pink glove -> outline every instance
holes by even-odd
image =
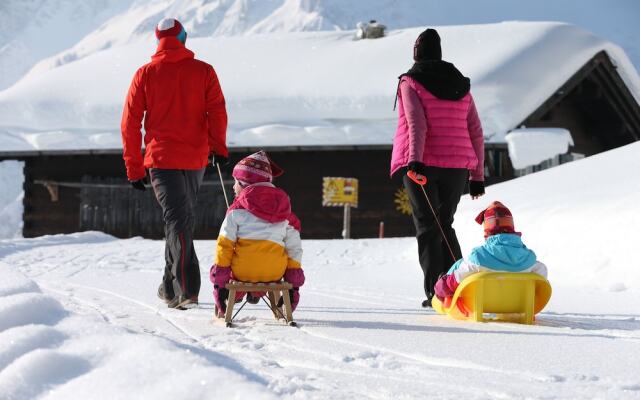
[[[213,295],[216,309],[216,315],[219,317],[223,317],[226,310],[226,302],[228,295],[228,290],[224,287],[231,279],[231,267],[222,267],[215,264],[210,269],[210,280],[214,285]]]
[[[289,291],[290,298],[292,307],[292,311],[295,311],[299,302],[300,296],[299,291],[299,287],[305,283],[305,278],[304,271],[300,268],[290,268],[292,269],[287,269],[284,275],[284,280],[292,285],[293,289]]]
[[[287,269],[284,275],[284,280],[289,283],[295,288],[299,288],[305,283],[305,278],[304,271],[300,268],[291,269]]]
[[[214,263],[210,269],[210,281],[216,285],[222,287],[231,280],[231,267],[222,267]]]

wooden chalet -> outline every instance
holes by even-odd
[[[550,160],[531,168],[532,172],[554,165],[613,149],[640,140],[640,107],[629,89],[618,73],[616,67],[606,52],[601,51],[591,59],[539,107],[517,126],[529,128],[538,127],[544,128],[553,127],[565,128],[570,131],[574,144],[566,155],[560,155],[554,160]],[[485,145],[487,174],[494,182],[511,179],[517,175],[510,161],[506,143],[488,143]]]
[[[144,194],[133,189],[126,180],[121,150],[35,150],[31,151],[0,151],[0,159],[16,159],[24,161],[24,237],[92,230],[102,231],[122,238],[137,236],[160,238],[164,235],[161,211],[150,188]],[[322,178],[326,176],[352,177],[359,179],[359,206],[352,210],[351,237],[378,237],[380,222],[384,222],[386,236],[407,236],[415,234],[399,179],[389,179],[391,145],[337,145],[332,146],[263,147],[287,172],[274,182],[290,194],[294,210],[302,222],[302,238],[341,238],[343,209],[322,206]],[[558,127],[570,130],[574,144],[561,161],[570,160],[574,154],[588,156],[640,140],[640,106],[607,53],[601,51],[590,59],[537,108],[513,128],[525,127]],[[225,205],[218,175],[208,169],[200,195],[196,223],[196,239],[215,239],[225,212]],[[488,184],[511,179],[517,175],[510,162],[506,143],[486,143],[486,175]],[[232,195],[231,167],[241,158],[260,149],[256,147],[232,147],[230,155],[230,164],[223,173],[228,194]]]

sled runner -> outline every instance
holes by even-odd
[[[548,281],[540,275],[532,273],[510,273],[480,272],[469,276],[461,282],[452,298],[446,298],[444,304],[434,296],[432,303],[433,308],[440,314],[445,314],[455,319],[484,322],[483,313],[495,314],[494,320],[513,321],[515,316],[523,324],[533,324],[535,314],[539,313],[546,305],[550,298],[552,290]]]
[[[233,320],[246,304],[247,300],[242,304],[235,314],[233,314],[234,302],[236,292],[266,292],[267,302],[264,296],[260,298],[272,311],[276,320],[283,319],[289,326],[297,326],[293,320],[291,302],[289,295],[289,291],[293,286],[289,283],[284,281],[264,283],[257,283],[243,282],[233,280],[226,284],[225,288],[229,290],[228,301],[225,316],[225,322],[227,327],[232,327]],[[284,312],[279,304],[281,299],[284,307]]]

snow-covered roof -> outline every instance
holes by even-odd
[[[557,128],[524,128],[511,131],[505,138],[507,142],[510,159],[514,168],[520,169],[539,164],[544,161],[561,154],[565,154],[574,143],[571,134],[567,129]]]
[[[392,110],[398,75],[411,67],[413,42],[423,27],[392,31],[384,39],[353,41],[353,32],[322,32],[275,34],[220,38],[201,38],[189,40],[188,47],[195,51],[197,57],[214,65],[220,78],[227,101],[230,121],[228,139],[229,147],[356,145],[390,145],[395,130],[396,113]],[[442,40],[444,59],[452,62],[472,80],[472,89],[488,141],[504,142],[504,135],[524,119],[547,99],[594,55],[604,50],[615,63],[618,71],[636,99],[640,101],[640,77],[624,52],[617,46],[573,25],[548,22],[506,22],[497,24],[438,27]],[[120,148],[119,125],[123,102],[131,78],[138,67],[147,62],[154,51],[155,42],[144,42],[109,49],[57,68],[30,74],[10,88],[0,93],[0,151]]]

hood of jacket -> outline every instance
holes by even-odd
[[[468,261],[474,264],[483,266],[502,271],[513,272],[519,272],[531,267],[535,264],[537,259],[535,253],[524,245],[519,235],[515,234],[497,234],[487,238],[484,245],[474,248],[469,257]]]
[[[281,189],[277,188],[269,183],[258,183],[245,187],[236,198],[233,203],[230,209],[245,209],[257,217],[272,223],[282,222],[288,218],[291,213],[291,207],[288,195]]]
[[[403,76],[410,76],[422,85],[426,89],[439,99],[456,101],[462,99],[470,90],[470,80],[466,77],[451,63],[440,60],[427,60],[416,62],[409,71],[399,76],[400,81]]]
[[[166,37],[159,40],[158,46],[155,54],[151,58],[153,63],[173,63],[188,59],[194,59],[194,53],[188,49],[175,37]]]

